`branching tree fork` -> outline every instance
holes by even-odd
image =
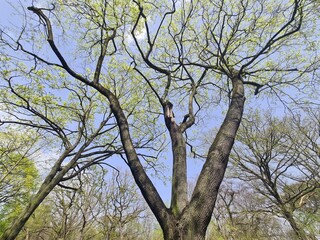
[[[264,90],[277,91],[276,86],[283,84],[292,84],[299,88],[299,83],[304,84],[297,78],[310,71],[314,63],[306,63],[283,54],[287,51],[292,51],[300,37],[299,33],[310,4],[303,0],[296,0],[278,4],[271,1],[174,1],[156,1],[152,3],[135,0],[129,3],[106,1],[55,1],[56,8],[48,9],[32,6],[28,8],[45,28],[47,42],[59,63],[51,62],[35,51],[27,50],[19,40],[15,42],[16,48],[12,48],[30,56],[37,62],[63,70],[82,86],[86,87],[108,101],[111,113],[103,120],[98,128],[79,145],[86,124],[80,124],[80,138],[73,144],[68,143],[62,130],[43,115],[35,114],[48,124],[65,141],[66,149],[24,213],[1,238],[6,240],[14,239],[37,206],[52,189],[76,163],[81,156],[99,156],[99,152],[85,154],[86,149],[97,137],[107,133],[105,126],[114,116],[121,140],[121,149],[102,153],[110,155],[124,151],[127,163],[138,187],[161,226],[165,239],[204,239],[209,224],[237,131],[241,121],[245,103],[245,86],[249,86],[247,95],[257,94]],[[121,85],[130,92],[135,84],[149,91],[147,98],[153,104],[152,108],[162,108],[166,128],[170,136],[173,161],[171,206],[167,207],[147,174],[132,133],[130,116],[138,112],[129,112],[120,93],[105,79],[114,79],[114,85]],[[209,149],[191,198],[187,198],[187,140],[185,136],[188,129],[195,126],[196,120],[206,103],[212,113],[214,104],[212,97],[220,94],[219,101],[226,100],[227,110],[223,121]],[[78,72],[64,52],[66,50],[58,46],[52,16],[59,18],[63,11],[79,18],[79,25],[85,28],[82,40],[95,37],[89,55],[95,62],[92,75]],[[113,61],[116,65],[129,64],[126,74],[120,71],[113,76],[111,70]],[[180,113],[179,104],[187,108],[181,124],[173,112]],[[68,155],[71,161],[59,171],[60,164]],[[126,77],[139,82],[119,84]],[[89,109],[82,119],[90,117]],[[2,43],[10,45],[2,36]],[[148,109],[147,115],[152,115],[152,110]]]

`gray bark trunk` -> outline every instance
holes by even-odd
[[[187,175],[186,152],[186,143],[184,139],[183,132],[180,126],[177,125],[175,121],[174,116],[172,109],[173,105],[169,102],[165,102],[164,111],[165,122],[168,130],[169,130],[172,146],[173,161],[172,184],[171,209],[174,216],[178,216],[187,205]]]
[[[207,158],[201,172],[191,199],[190,203],[185,207],[180,215],[173,215],[171,220],[163,230],[165,240],[201,240],[205,239],[206,231],[209,224],[217,197],[219,188],[224,176],[228,161],[229,155],[231,151],[237,131],[241,121],[245,99],[244,94],[244,90],[242,80],[238,78],[232,78],[233,90],[232,99],[226,116],[209,150]]]

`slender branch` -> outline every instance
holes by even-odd
[[[70,75],[84,83],[89,84],[90,84],[90,81],[77,73],[71,69],[58,49],[55,44],[53,34],[51,23],[49,19],[42,11],[42,9],[31,6],[32,7],[28,7],[28,11],[29,10],[33,12],[39,16],[39,18],[45,22],[47,31],[47,40],[51,48],[60,61],[63,67]]]
[[[302,10],[300,4],[301,0],[295,0],[293,9],[291,17],[288,22],[281,27],[267,42],[251,59],[251,60],[244,64],[240,69],[239,74],[243,74],[242,73],[246,67],[247,68],[250,65],[268,49],[270,49],[274,44],[280,40],[293,34],[299,31],[302,24]],[[282,32],[291,26],[291,24],[295,21],[298,14],[300,14],[300,17],[298,21],[298,25],[294,28],[287,32],[281,35]]]

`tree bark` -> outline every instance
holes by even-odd
[[[129,126],[127,119],[122,109],[118,99],[114,94],[100,84],[96,84],[92,82],[88,82],[88,84],[97,90],[109,100],[111,110],[114,115],[116,119],[120,134],[121,140],[131,172],[133,176],[135,181],[151,210],[154,214],[162,228],[166,228],[166,223],[169,222],[170,211],[165,205],[156,189],[148,176],[145,171],[144,168],[139,159],[135,149],[130,135]]]
[[[185,215],[191,218],[194,223],[193,224],[197,229],[196,234],[204,237],[208,225],[210,221],[213,210],[217,197],[219,188],[224,176],[228,161],[229,156],[235,139],[236,134],[242,118],[245,99],[244,94],[244,89],[242,80],[238,77],[233,77],[232,79],[233,90],[231,102],[228,111],[224,120],[209,150],[206,161],[203,167],[198,180],[189,205],[185,213]]]
[[[239,77],[232,78],[233,90],[231,101],[227,114],[209,150],[207,158],[201,172],[191,199],[190,203],[185,207],[180,215],[172,217],[165,228],[163,228],[164,236],[165,240],[201,240],[205,239],[206,231],[209,224],[217,197],[219,188],[224,176],[228,161],[229,155],[231,151],[239,125],[241,121],[245,102],[243,82]]]
[[[186,143],[184,139],[183,132],[180,126],[177,125],[174,118],[174,114],[172,110],[173,106],[171,102],[166,102],[164,108],[164,112],[165,122],[170,134],[171,141],[172,147],[173,161],[172,184],[171,205],[170,209],[171,209],[174,216],[178,216],[187,205],[187,175],[186,152]]]

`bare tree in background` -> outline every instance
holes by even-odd
[[[262,197],[260,207],[261,210],[283,218],[289,223],[295,233],[297,239],[316,239],[314,233],[305,231],[306,227],[300,221],[297,215],[303,206],[308,202],[310,197],[318,191],[319,187],[319,162],[317,141],[319,137],[316,133],[315,129],[319,128],[317,119],[312,119],[297,115],[293,118],[288,117],[280,119],[275,118],[267,114],[259,115],[253,113],[251,117],[243,121],[243,125],[238,135],[238,140],[235,145],[234,152],[231,156],[233,166],[236,170],[238,178],[251,186],[255,194]]]

